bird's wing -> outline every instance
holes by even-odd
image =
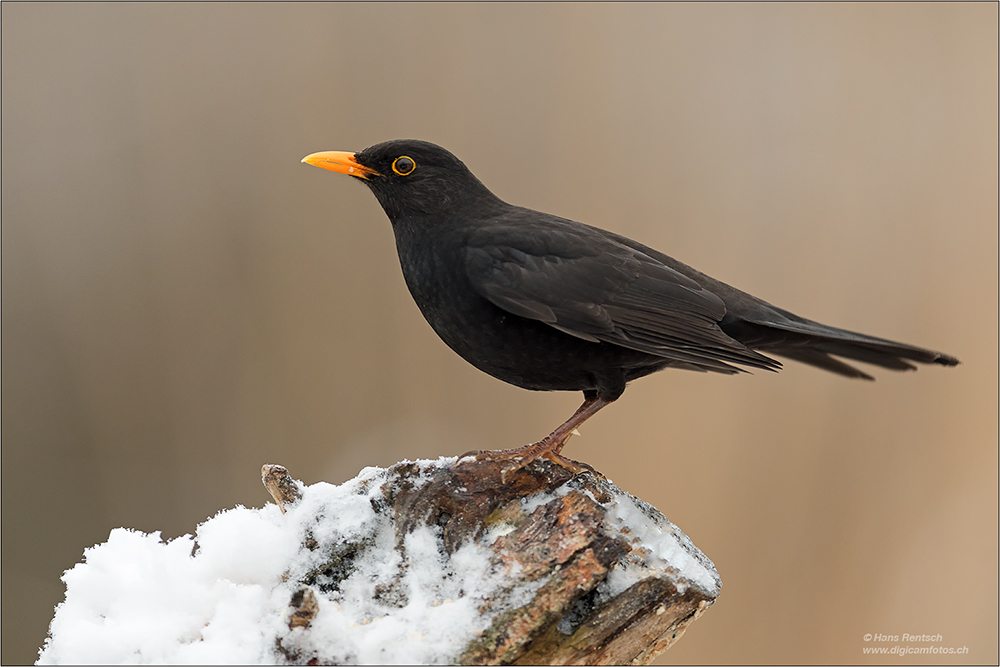
[[[752,351],[724,333],[717,325],[727,311],[722,300],[687,277],[638,250],[586,230],[581,236],[572,229],[534,229],[530,235],[507,232],[504,228],[486,229],[473,236],[465,248],[465,270],[475,290],[495,305],[512,314],[539,321],[583,340],[609,343],[717,371],[737,372],[728,362],[762,368],[779,368],[780,363]]]

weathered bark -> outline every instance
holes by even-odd
[[[402,550],[406,534],[419,525],[438,526],[444,548],[449,555],[472,539],[490,551],[493,565],[509,574],[509,580],[480,604],[479,611],[491,623],[459,656],[441,656],[441,661],[472,664],[647,664],[678,640],[688,626],[714,602],[721,584],[712,565],[675,526],[652,507],[628,495],[597,474],[575,475],[547,461],[538,461],[500,481],[504,462],[464,459],[452,465],[433,468],[405,462],[392,467],[381,489],[386,511],[394,516],[397,550]],[[671,533],[681,547],[680,561],[697,563],[702,572],[710,573],[709,583],[684,573],[683,566],[657,559],[650,553],[657,547],[642,543],[635,535],[643,532],[620,521],[609,520],[608,513],[618,503],[628,502],[662,531]],[[318,610],[308,576],[290,603],[290,627],[307,627]],[[273,466],[264,471],[268,489],[282,507],[296,501],[298,490]],[[407,596],[398,581],[378,588],[376,595],[382,602],[403,606]],[[509,595],[529,582],[538,582],[530,602],[513,605]],[[349,569],[352,553],[333,554],[323,573]],[[629,568],[631,585],[612,585],[608,579],[614,568]],[[508,531],[489,542],[481,539],[493,527]],[[305,661],[307,657],[282,649],[291,662]],[[525,512],[523,499],[530,497],[541,503]],[[312,664],[323,663],[323,657],[313,655]]]

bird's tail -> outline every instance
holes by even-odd
[[[954,357],[927,349],[825,325],[800,317],[772,306],[773,311],[766,316],[751,320],[740,318],[737,322],[722,323],[723,329],[752,349],[780,356],[818,367],[841,375],[872,380],[873,377],[836,357],[859,361],[894,370],[915,370],[916,366],[910,362],[956,366],[960,361]],[[734,329],[731,334],[726,328]]]

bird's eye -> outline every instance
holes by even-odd
[[[414,171],[416,165],[413,159],[407,156],[402,156],[395,159],[392,164],[392,168],[395,173],[402,176],[408,175]]]

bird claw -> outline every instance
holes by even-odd
[[[506,485],[508,474],[514,473],[524,467],[525,463],[523,462],[516,464],[508,465],[501,469],[501,483]]]
[[[473,456],[477,458],[483,452],[480,450],[470,450],[458,456],[456,460],[456,463],[466,457]]]
[[[573,460],[563,456],[557,452],[555,447],[531,451],[540,442],[534,445],[528,445],[521,448],[504,450],[471,450],[459,456],[455,463],[467,457],[473,457],[477,460],[498,460],[505,459],[511,462],[501,469],[501,483],[506,484],[511,475],[524,468],[536,460],[545,458],[574,474],[580,474],[586,472],[601,475],[594,468],[584,463]]]
[[[589,472],[600,477],[604,476],[591,466],[587,464],[570,459],[559,454],[552,449],[549,449],[532,456],[521,458],[520,462],[505,467],[501,472],[501,482],[505,484],[509,475],[525,467],[534,461],[541,458],[545,458],[575,475]]]

